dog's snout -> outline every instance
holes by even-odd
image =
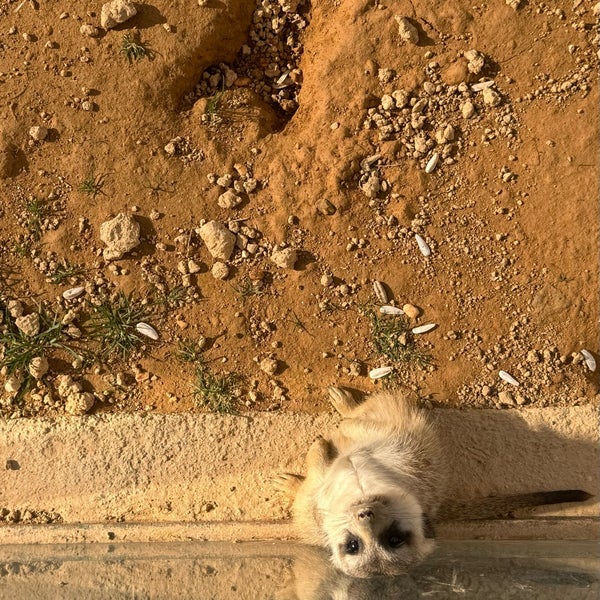
[[[360,510],[357,515],[359,520],[368,520],[372,519],[373,515],[372,511],[368,509],[363,509],[365,510]]]

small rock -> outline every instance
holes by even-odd
[[[227,278],[229,274],[229,267],[225,263],[221,262],[215,262],[210,270],[212,274],[215,279],[223,280]]]
[[[223,224],[216,221],[209,221],[199,229],[199,234],[213,258],[223,261],[227,261],[233,253],[236,241],[236,236],[230,231]]]
[[[230,174],[224,174],[216,180],[217,185],[223,188],[229,188],[232,186],[233,182],[233,176]]]
[[[403,312],[411,319],[417,319],[421,312],[419,308],[411,304],[405,304],[402,308]]]
[[[36,357],[31,360],[28,366],[29,372],[34,379],[38,380],[45,375],[48,371],[49,367],[48,360],[43,356],[39,356],[41,357]]]
[[[219,207],[226,209],[230,209],[235,208],[240,205],[243,201],[241,197],[236,194],[233,190],[228,190],[220,195],[217,202]]]
[[[395,101],[392,96],[386,94],[382,96],[381,101],[381,105],[384,110],[390,110],[394,108],[395,108]]]
[[[40,328],[39,313],[32,313],[25,316],[18,317],[15,321],[16,326],[26,335],[30,337],[34,337],[39,334]]]
[[[164,149],[165,153],[169,156],[175,156],[177,153],[177,146],[175,142],[171,141],[165,145]]]
[[[475,113],[475,108],[472,102],[471,101],[467,101],[462,105],[461,109],[462,115],[464,119],[469,119],[473,117]]]
[[[326,216],[330,216],[336,213],[336,208],[334,204],[330,200],[322,198],[317,201],[317,211],[321,214]]]
[[[501,405],[506,405],[511,406],[515,404],[515,402],[513,396],[511,392],[505,391],[501,391],[498,395],[498,400]]]
[[[278,360],[273,358],[268,357],[262,360],[259,364],[260,369],[268,375],[273,376],[277,372],[279,365]]]
[[[289,248],[283,249],[274,249],[271,254],[271,259],[278,267],[288,269],[293,269],[294,265],[297,260],[297,250]]]
[[[334,279],[333,278],[330,274],[323,274],[321,277],[320,281],[322,286],[324,287],[328,287],[333,284]]]
[[[22,377],[16,374],[13,374],[7,378],[5,383],[4,388],[7,393],[11,395],[16,394],[20,389],[23,382]]]
[[[95,401],[93,394],[88,392],[76,392],[78,393],[73,393],[68,396],[65,403],[65,411],[69,414],[75,416],[80,416],[87,413],[93,406]]]
[[[24,307],[22,303],[18,300],[8,300],[7,306],[10,316],[15,319],[23,315],[24,311]]]
[[[80,28],[80,33],[85,36],[93,38],[97,38],[100,34],[100,30],[96,27],[88,23],[84,23]]]
[[[187,263],[187,269],[190,274],[194,274],[198,273],[202,270],[203,266],[202,263],[198,263],[198,262],[192,259],[189,259]]]
[[[34,126],[29,129],[29,135],[33,140],[38,141],[44,141],[47,137],[49,132],[47,128],[42,126]]]
[[[127,252],[138,246],[140,242],[140,224],[132,217],[123,213],[119,213],[115,218],[100,225],[100,238],[107,246],[103,252],[103,257],[107,260],[118,260]]]
[[[485,88],[482,92],[483,100],[486,105],[494,107],[500,104],[502,100],[501,96],[497,92],[491,88]]]
[[[375,198],[381,189],[381,183],[379,178],[376,173],[372,173],[368,178],[367,181],[360,186],[364,194],[369,198]]]
[[[396,15],[395,18],[398,24],[398,32],[402,40],[415,44],[417,44],[419,40],[419,34],[417,29],[407,18]]]
[[[480,73],[484,67],[485,63],[485,58],[483,54],[474,49],[472,49],[464,53],[465,58],[469,61],[467,65],[468,71],[476,75]]]
[[[137,14],[137,10],[134,3],[126,0],[114,0],[111,2],[107,3],[102,6],[101,15],[101,26],[106,30],[113,28],[117,25],[126,21]]]

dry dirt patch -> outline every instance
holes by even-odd
[[[326,410],[324,387],[336,383],[369,392],[376,386],[405,383],[431,402],[497,407],[597,403],[597,374],[590,371],[580,351],[587,348],[598,358],[597,9],[593,2],[508,4],[455,2],[390,4],[354,0],[329,4],[277,0],[258,3],[210,0],[197,6],[165,2],[137,3],[137,15],[106,32],[100,28],[101,3],[84,7],[75,2],[1,2],[0,137],[2,352],[5,378],[0,411],[7,417],[62,413],[93,398],[92,411],[279,410]],[[121,213],[139,225],[139,242],[117,259],[106,255],[100,227]],[[212,255],[200,229],[211,220],[223,226],[236,239],[229,257]],[[390,305],[419,307],[417,319],[380,316],[372,282],[383,281]],[[385,355],[377,351],[377,318],[390,327],[392,349]],[[37,334],[20,330],[15,319],[39,314]],[[407,18],[419,39],[402,39],[396,16]],[[392,376],[372,383],[369,370],[393,366]],[[426,334],[412,334],[412,328],[431,322],[438,326]],[[498,377],[505,370],[521,384],[516,388]],[[418,233],[432,252],[424,257],[415,240]]]

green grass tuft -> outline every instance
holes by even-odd
[[[212,412],[223,414],[233,414],[236,412],[235,407],[237,399],[235,395],[239,381],[239,376],[235,373],[228,373],[224,375],[216,375],[210,371],[206,364],[202,361],[198,361],[196,366],[194,390],[194,396],[198,407],[207,408]]]
[[[371,321],[371,341],[374,348],[377,353],[388,358],[392,361],[402,363],[416,362],[419,366],[424,367],[432,363],[431,356],[422,350],[415,341],[408,318],[403,315],[380,315],[373,309],[367,309],[365,313]]]
[[[147,318],[149,313],[148,308],[124,293],[120,291],[114,299],[105,300],[99,305],[94,307],[94,313],[89,324],[86,328],[92,337],[101,343],[99,354],[103,359],[115,354],[122,359],[128,358],[134,349],[149,340],[137,332],[135,325]]]

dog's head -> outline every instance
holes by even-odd
[[[323,515],[323,527],[327,537],[334,565],[343,572],[354,577],[396,576],[405,573],[410,566],[420,561],[433,550],[435,544],[431,527],[416,498],[409,493],[400,489],[385,495],[369,496],[343,504]]]

